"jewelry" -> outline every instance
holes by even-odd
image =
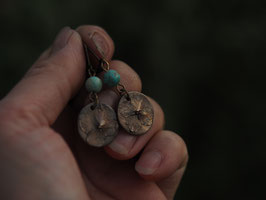
[[[116,90],[121,97],[120,102],[119,100],[117,111],[118,119],[120,124],[129,134],[136,135],[141,135],[146,133],[151,127],[153,123],[154,113],[153,108],[150,102],[147,97],[143,94],[139,92],[134,91],[128,92],[125,88],[125,86],[120,83],[120,75],[114,70],[110,70],[109,63],[105,59],[101,59],[101,68],[105,71],[104,78],[104,83],[111,87],[116,86]]]
[[[125,87],[125,86],[120,83],[120,75],[114,70],[110,69],[109,63],[104,58],[100,58],[84,44],[84,48],[86,57],[86,61],[89,77],[86,81],[85,86],[89,93],[90,91],[90,97],[91,103],[83,108],[80,113],[78,119],[78,127],[79,133],[85,142],[92,146],[99,147],[109,144],[116,136],[118,132],[118,127],[119,127],[115,111],[108,105],[99,103],[98,97],[97,93],[101,91],[102,87],[102,81],[96,76],[96,72],[101,71],[99,70],[105,71],[103,79],[103,83],[111,88],[116,86],[116,90],[121,97],[121,98],[118,104],[117,114],[120,125],[130,134],[135,135],[141,135],[147,133],[150,129],[153,123],[154,117],[154,111],[152,105],[146,96],[139,92],[134,91],[128,92]],[[88,49],[99,62],[99,66],[95,68],[91,65],[89,57]]]
[[[146,133],[151,127],[153,123],[154,113],[153,108],[150,102],[147,97],[143,94],[138,92],[132,91],[133,92],[128,92],[124,95],[121,98],[118,105],[118,109],[117,111],[120,124],[127,132],[133,135],[141,135]]]
[[[92,146],[97,147],[101,147],[107,145],[113,141],[117,134],[119,126],[117,120],[116,114],[114,110],[109,106],[105,104],[100,103],[98,97],[97,93],[101,91],[102,87],[102,81],[96,76],[96,72],[90,62],[88,54],[88,47],[84,43],[84,47],[86,59],[86,64],[89,77],[86,81],[85,84],[87,91],[90,93],[89,96],[92,103],[89,104],[82,109],[79,115],[78,120],[78,131],[81,136],[85,142]]]

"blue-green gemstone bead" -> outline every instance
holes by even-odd
[[[102,83],[101,79],[95,76],[91,76],[93,77],[88,78],[85,83],[85,86],[88,92],[96,92],[96,93],[101,91],[102,87]]]
[[[119,73],[118,73],[114,70],[108,70],[104,75],[104,77],[103,82],[109,86],[109,87],[113,87],[117,85],[120,81],[120,77]]]

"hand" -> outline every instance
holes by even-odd
[[[188,158],[186,146],[182,139],[175,133],[163,130],[164,116],[162,109],[154,100],[150,99],[155,112],[153,127],[144,135],[136,137],[120,131],[117,137],[111,144],[104,148],[97,148],[89,147],[78,135],[76,126],[77,116],[84,98],[82,92],[69,104],[70,99],[76,96],[84,83],[85,75],[85,58],[81,38],[93,49],[92,44],[96,45],[97,49],[102,52],[107,60],[111,60],[114,50],[114,46],[112,41],[105,31],[98,27],[92,26],[81,26],[76,31],[65,27],[59,34],[51,47],[44,52],[23,78],[15,87],[0,103],[0,188],[0,199],[47,199],[51,200],[70,199],[86,200],[91,199],[143,199],[147,200],[162,199],[172,199],[184,172]],[[119,61],[111,61],[109,65],[121,75],[121,82],[130,91],[141,91],[141,81],[136,73],[126,63]],[[113,91],[107,90],[100,93],[100,101],[113,106],[117,103],[118,97]],[[92,38],[88,37],[88,33],[93,34]]]

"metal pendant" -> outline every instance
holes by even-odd
[[[80,113],[78,119],[78,129],[79,133],[85,142],[86,142],[90,145],[96,147],[101,147],[111,143],[118,133],[118,130],[119,126],[117,120],[116,114],[113,109],[109,106],[108,105],[99,103],[100,104],[91,103],[83,108]]]
[[[148,99],[144,94],[137,92],[133,91],[135,92],[128,92],[122,96],[118,105],[118,119],[120,123],[121,126],[128,132],[133,135],[141,135],[147,132],[151,127],[153,123],[154,115],[154,111],[152,105]]]

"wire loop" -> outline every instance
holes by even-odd
[[[131,99],[128,92],[125,87],[125,86],[120,83],[119,83],[116,88],[118,92],[120,95],[121,96],[126,95],[126,98],[129,102]]]
[[[104,59],[101,59],[100,61],[100,65],[102,69],[106,72],[110,69],[110,65],[109,62]]]

